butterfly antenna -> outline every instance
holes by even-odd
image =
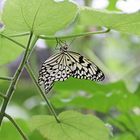
[[[66,44],[66,41],[59,40],[61,45]]]
[[[58,45],[59,44],[62,48],[65,44],[66,47],[67,45],[66,41],[64,41],[60,39],[56,38],[57,44]]]
[[[74,42],[75,38],[73,38],[70,43],[69,45],[70,47],[73,42]]]
[[[60,43],[60,41],[57,37],[56,39],[56,43],[57,42],[55,47],[55,51],[56,50],[60,49],[58,47]]]

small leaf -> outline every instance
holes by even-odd
[[[36,129],[44,136],[49,139],[54,140],[103,140],[108,140],[109,138],[109,134],[108,130],[105,126],[103,122],[94,116],[88,115],[83,115],[77,112],[71,111],[67,111],[65,112],[64,112],[59,115],[60,123],[57,123],[53,116],[34,116],[31,121],[30,123],[32,128],[35,129]]]
[[[78,9],[76,5],[74,3],[70,2],[67,0],[58,2],[51,0],[7,0],[5,4],[5,5],[2,17],[4,23],[9,30],[20,32],[24,32],[33,31],[36,35],[45,34],[53,34],[58,31],[64,28],[70,24],[75,18],[77,14]]]
[[[103,11],[99,10],[95,10],[91,8],[83,7],[82,9],[81,7],[80,18],[80,24],[86,26],[95,25],[100,26],[104,26],[111,29],[115,29],[115,30],[127,33],[131,33],[133,34],[140,35],[140,27],[139,29],[140,24],[140,20],[137,19],[140,19],[140,12],[135,12],[137,13],[130,14],[115,12]]]

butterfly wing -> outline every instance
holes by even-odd
[[[58,53],[52,56],[44,62],[39,73],[39,75],[38,82],[40,86],[43,85],[44,85],[45,90],[46,92],[50,91],[50,90],[52,87],[54,82],[57,81],[63,81],[67,79],[71,74],[71,70],[70,69],[67,65],[67,59],[65,54],[61,53]]]
[[[47,94],[53,86],[54,82],[57,81],[63,81],[69,78],[69,76],[82,79],[88,79],[96,81],[102,81],[105,77],[103,73],[94,63],[83,56],[75,52],[68,51],[62,52],[56,54],[52,56],[44,62],[39,73],[39,75],[38,82],[40,86],[43,85]]]
[[[103,73],[94,63],[83,56],[75,52],[68,51],[67,54],[67,55],[71,61],[71,66],[70,66],[72,70],[72,76],[76,78],[83,79],[88,79],[96,81],[100,81],[104,80],[105,77]]]

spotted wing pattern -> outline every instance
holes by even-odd
[[[46,92],[48,92],[52,87],[54,82],[57,81],[63,81],[67,79],[71,74],[71,70],[70,69],[67,65],[67,62],[66,55],[62,53],[57,53],[59,54],[56,54],[48,59],[44,62],[40,71],[39,74],[38,82],[40,86],[43,84]]]
[[[69,57],[71,61],[71,68],[72,72],[71,76],[76,78],[83,79],[88,79],[96,81],[100,81],[104,80],[105,77],[103,73],[93,62],[81,55],[75,52],[73,52],[69,51],[67,54],[68,58]]]
[[[44,62],[41,69],[39,73],[39,77],[38,81],[39,85],[44,85],[45,91],[48,92],[52,87],[55,81],[63,81],[67,79],[71,76],[77,78],[84,79],[88,79],[96,81],[102,81],[105,77],[103,73],[94,63],[83,56],[75,52],[69,51],[64,51],[66,52],[61,52],[56,54],[52,56]]]

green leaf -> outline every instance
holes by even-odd
[[[110,121],[110,123],[111,123],[120,129],[120,130],[125,131],[127,132],[128,130],[131,131],[136,135],[140,137],[140,115],[124,114],[126,115],[121,115],[114,119],[113,117]]]
[[[136,138],[130,133],[125,133],[123,134],[114,136],[111,140],[137,140],[137,138]]]
[[[53,116],[34,116],[30,122],[32,129],[36,129],[44,136],[49,139],[54,140],[103,140],[109,140],[109,134],[108,130],[105,126],[103,122],[94,116],[88,115],[83,115],[77,112],[71,111],[68,111],[64,112],[59,115],[60,123],[57,123]]]
[[[71,99],[63,98],[65,99],[54,97],[52,98],[51,101],[56,108],[69,107],[71,107],[79,109],[79,108],[84,109],[90,109],[105,113],[109,112],[113,107],[117,107],[116,106],[119,102],[119,101],[122,97],[122,96],[120,93],[119,95],[115,94],[110,94],[106,95],[102,93],[98,94],[95,94],[95,95],[91,97],[89,94],[89,97],[85,96],[78,96],[74,97]]]
[[[14,60],[22,53],[24,49],[20,47],[20,46],[9,40],[1,35],[0,36],[0,65],[8,63]],[[26,44],[27,40],[27,36],[24,36],[20,37],[15,37],[11,39],[13,39],[22,44]]]
[[[134,108],[136,107],[140,107],[140,100],[139,102],[140,98],[138,94],[126,94],[122,97],[124,98],[121,98],[121,99],[116,106],[117,106],[118,109],[122,112],[126,112],[130,111]]]
[[[67,90],[77,91],[78,90],[84,90],[90,93],[96,94],[101,93],[106,93],[106,94],[110,92],[111,90],[111,93],[116,93],[117,90],[117,93],[129,93],[127,92],[131,93],[126,89],[124,82],[123,81],[119,81],[115,83],[115,82],[113,83],[103,84],[95,82],[90,80],[80,79],[70,77],[69,79],[64,82],[59,81],[55,83],[54,89],[56,89],[56,91]]]
[[[2,18],[7,29],[10,30],[14,31],[21,32],[33,31],[36,35],[45,34],[53,35],[53,34],[69,25],[75,18],[77,14],[78,10],[77,6],[73,3],[68,1],[69,0],[61,1],[58,2],[51,0],[7,0],[5,5],[3,13]]]
[[[140,12],[135,13],[131,14],[127,14],[116,12],[103,11],[99,10],[95,10],[91,8],[83,7],[82,9],[81,7],[80,18],[80,24],[86,26],[95,25],[100,26],[104,26],[111,29],[115,29],[115,30],[123,32],[128,33],[139,35],[140,35],[140,27],[139,29],[140,23]]]
[[[29,140],[48,140],[42,136],[38,131],[33,131],[33,133],[29,136]]]
[[[3,124],[0,130],[0,139],[3,140],[13,140],[11,139],[16,140],[21,140],[22,138],[22,137],[18,132],[15,127],[10,123],[12,122],[6,121],[8,122],[3,122]],[[16,120],[16,121],[20,127],[21,127],[25,134],[29,134],[30,132],[29,128],[27,124],[24,120],[18,120],[20,119]]]
[[[140,107],[139,96],[139,94],[137,93],[133,94],[127,90],[127,89],[123,81],[118,81],[113,83],[103,84],[99,84],[89,80],[81,80],[73,78],[70,78],[64,82],[56,82],[54,86],[54,89],[56,93],[54,97],[50,99],[52,100],[51,101],[56,108],[60,108],[69,107],[85,109],[93,109],[97,111],[105,113],[109,112],[112,108],[115,108],[120,111],[123,112],[131,111],[135,106]],[[81,93],[81,91],[85,91]]]

